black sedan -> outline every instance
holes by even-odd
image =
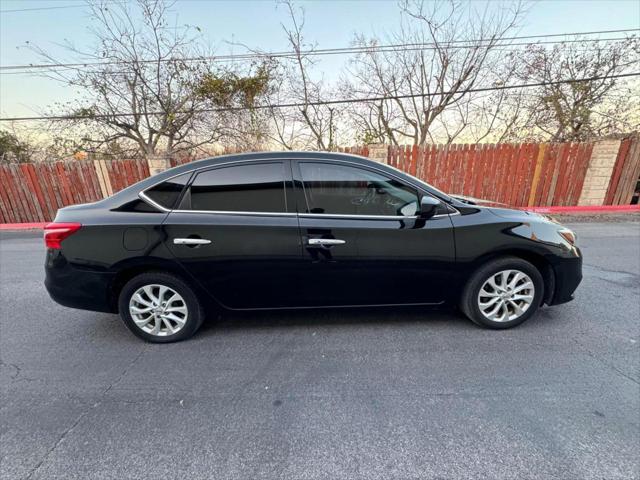
[[[468,200],[452,197],[409,175],[388,166],[358,156],[315,152],[273,152],[224,156],[190,163],[150,177],[101,201],[60,209],[54,222],[46,226],[46,288],[55,301],[69,307],[120,314],[130,331],[151,343],[177,341],[193,336],[211,309],[242,310],[374,306],[457,305],[474,323],[495,329],[513,327],[530,318],[542,304],[553,305],[569,301],[581,280],[582,259],[573,232],[544,217],[518,210],[485,207]]]

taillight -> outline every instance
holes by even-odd
[[[82,225],[79,223],[49,223],[44,228],[44,240],[47,248],[57,249],[61,249],[61,242],[68,237],[80,229]]]

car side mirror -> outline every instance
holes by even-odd
[[[423,196],[420,203],[420,208],[419,217],[426,220],[434,216],[438,208],[442,204],[439,200],[433,197],[429,196]]]

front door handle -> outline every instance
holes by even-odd
[[[174,238],[172,242],[176,245],[184,245],[193,246],[202,245],[206,245],[211,243],[211,241],[207,239],[197,238]]]
[[[326,246],[341,245],[346,243],[346,241],[339,239],[335,239],[315,238],[311,238],[309,239],[308,240],[308,245],[315,245]]]

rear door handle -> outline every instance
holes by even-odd
[[[176,245],[190,245],[194,246],[199,245],[206,245],[211,243],[211,241],[207,239],[197,238],[174,238],[172,242]]]
[[[346,241],[339,239],[333,239],[315,238],[312,238],[308,239],[308,244],[311,245],[332,246],[333,245],[341,245],[346,243]]]

